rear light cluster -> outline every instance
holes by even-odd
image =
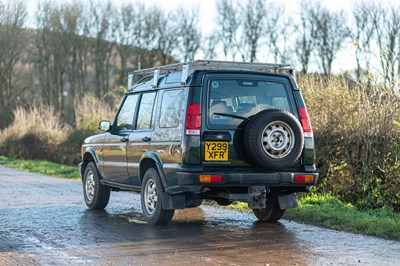
[[[298,183],[310,183],[314,181],[314,176],[312,175],[299,175],[295,177],[295,182]]]
[[[209,183],[222,182],[222,175],[200,175],[200,182],[203,183]]]
[[[186,120],[186,135],[192,135],[196,136],[200,135],[201,123],[201,105],[199,104],[190,104],[188,107],[187,115]]]
[[[312,138],[313,137],[313,133],[310,120],[308,114],[307,109],[304,107],[300,107],[299,106],[298,111],[304,134],[304,137],[308,137]]]

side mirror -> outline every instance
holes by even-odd
[[[98,128],[99,129],[102,131],[109,131],[109,130],[111,127],[111,123],[109,121],[105,120],[101,120],[99,123]]]

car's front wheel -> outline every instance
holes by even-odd
[[[260,221],[265,222],[275,222],[282,218],[283,214],[284,214],[285,210],[280,209],[279,203],[276,195],[271,195],[267,197],[266,206],[266,208],[260,209],[253,209],[254,214]]]
[[[150,168],[145,174],[142,182],[141,191],[141,204],[143,213],[146,219],[149,223],[153,225],[157,225],[166,224],[172,220],[174,214],[174,210],[166,210],[162,208],[162,197],[165,192],[162,185],[161,180],[156,169]]]
[[[85,202],[87,206],[91,209],[104,209],[107,205],[109,201],[110,195],[110,188],[103,186],[100,182],[99,175],[96,166],[93,162],[89,162],[85,170],[83,180],[83,189]]]

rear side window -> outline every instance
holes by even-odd
[[[148,129],[152,128],[152,116],[156,93],[152,92],[153,93],[144,93],[142,96],[140,103],[138,115],[137,120],[137,124],[136,129]]]
[[[162,96],[160,116],[160,128],[171,128],[178,127],[181,121],[182,106],[182,102],[185,94],[184,90],[169,90],[164,92]]]
[[[132,130],[133,126],[133,118],[135,113],[137,102],[138,96],[137,94],[135,95],[128,95],[123,104],[120,110],[116,120],[116,124],[117,128],[116,127],[115,131],[128,130]]]
[[[208,85],[208,125],[212,128],[236,128],[239,124],[243,122],[243,119],[233,117],[228,115],[236,115],[244,117],[249,117],[269,108],[278,108],[292,112],[286,86],[284,83],[264,80],[225,79],[210,79]]]

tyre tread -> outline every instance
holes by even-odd
[[[254,214],[260,221],[265,222],[275,222],[282,218],[283,214],[284,214],[285,210],[281,210],[279,206],[279,203],[276,196],[269,196],[266,203],[267,205],[265,209],[253,209]]]
[[[93,203],[88,203],[85,198],[86,205],[91,209],[99,210],[103,209],[108,205],[110,197],[110,192],[111,192],[110,188],[101,184],[100,181],[99,174],[96,166],[94,162],[89,162],[86,167],[85,172],[85,177],[88,170],[91,169],[93,172],[97,188],[97,194],[96,191],[92,202]],[[84,195],[86,195],[85,190],[85,180],[84,178],[83,183]]]
[[[149,168],[146,172],[143,179],[142,184],[141,200],[142,208],[143,213],[148,222],[153,225],[164,225],[168,223],[172,220],[174,214],[174,210],[168,210],[162,209],[162,196],[165,192],[163,187],[157,170],[153,168]],[[160,204],[156,207],[155,213],[151,216],[147,215],[146,212],[144,204],[143,194],[144,186],[150,178],[153,178],[156,184],[157,189],[160,191],[158,195],[159,199],[158,199]]]

